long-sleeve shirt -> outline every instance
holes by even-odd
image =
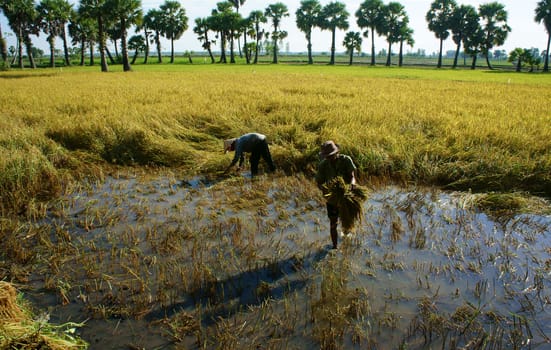
[[[262,134],[258,133],[250,133],[240,136],[235,142],[235,154],[230,167],[236,164],[239,159],[239,166],[242,166],[244,159],[244,153],[248,153],[252,152],[257,145],[261,142],[265,142],[266,136]]]

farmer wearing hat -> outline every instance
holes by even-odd
[[[251,176],[255,177],[258,173],[258,168],[260,157],[264,158],[271,172],[275,171],[275,167],[273,163],[265,135],[258,133],[247,133],[238,138],[235,138],[224,140],[224,152],[235,151],[234,157],[231,163],[226,170],[227,173],[239,160],[239,168],[242,167],[244,160],[244,153],[250,153]]]
[[[318,167],[318,171],[315,178],[318,186],[324,193],[328,190],[323,186],[328,183],[337,176],[341,176],[345,183],[350,185],[352,189],[356,184],[355,173],[356,167],[351,158],[351,157],[339,153],[339,147],[332,141],[330,140],[322,143],[320,155],[322,159]],[[327,212],[330,222],[330,233],[333,246],[333,250],[337,248],[338,238],[337,228],[339,216],[339,211],[337,207],[330,203],[326,202]]]

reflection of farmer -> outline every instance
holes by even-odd
[[[235,151],[235,155],[231,163],[226,170],[227,171],[239,161],[239,168],[242,167],[244,160],[244,153],[250,153],[251,175],[252,176],[258,175],[258,168],[260,157],[264,159],[268,165],[269,169],[273,172],[275,169],[271,156],[265,135],[257,133],[250,133],[240,136],[242,137],[224,140],[224,151]]]
[[[339,147],[332,141],[327,141],[322,144],[320,155],[322,159],[319,165],[317,174],[316,175],[316,181],[318,186],[322,191],[326,190],[323,185],[328,183],[337,176],[341,176],[345,183],[350,185],[352,189],[356,185],[355,174],[356,167],[350,157],[339,153]],[[334,249],[336,249],[338,239],[337,228],[339,216],[338,208],[334,205],[326,202],[327,212],[330,222],[330,234]]]

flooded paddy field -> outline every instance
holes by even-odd
[[[215,182],[200,178],[186,179],[179,174],[165,173],[156,175],[118,174],[67,195],[49,206],[46,215],[21,228],[21,239],[36,250],[33,268],[23,293],[37,307],[48,312],[51,322],[85,322],[77,333],[95,349],[453,349],[551,349],[551,216],[542,214],[490,215],[475,209],[475,194],[442,192],[427,188],[373,187],[354,235],[340,238],[339,250],[331,249],[324,199],[312,180],[301,176],[261,176],[253,180],[242,175]]]

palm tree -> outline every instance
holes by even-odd
[[[321,11],[319,18],[319,25],[322,30],[330,30],[332,34],[331,49],[330,65],[334,65],[335,61],[336,29],[338,28],[343,30],[347,30],[349,26],[348,20],[349,14],[346,10],[346,5],[338,1],[332,2],[324,6]]]
[[[47,39],[50,47],[50,66],[55,67],[55,39],[58,35],[63,40],[64,54],[64,62],[66,66],[70,66],[70,61],[69,57],[66,33],[65,27],[73,15],[72,5],[66,0],[42,0],[37,7],[40,17],[40,26],[44,32],[48,35]]]
[[[551,41],[551,0],[540,0],[537,5],[535,12],[536,16],[535,17],[535,21],[539,23],[543,23],[548,34],[547,45],[545,53],[544,65],[543,69],[544,73],[549,71],[549,53]]]
[[[457,68],[458,57],[461,49],[461,45],[465,38],[473,34],[479,26],[479,17],[475,7],[468,5],[460,5],[453,10],[451,21],[452,40],[457,44],[454,59],[453,68]]]
[[[239,14],[239,10],[242,5],[247,1],[245,0],[228,0],[232,5],[235,9],[237,14]],[[238,36],[238,46],[239,56],[242,57],[241,45],[240,40],[240,36]],[[244,33],[244,39],[246,42],[246,33]]]
[[[134,54],[132,59],[131,64],[134,64],[140,52],[144,51],[146,49],[146,45],[145,43],[146,41],[142,35],[133,35],[128,41],[128,49],[130,50],[134,50]]]
[[[278,56],[277,58],[278,49],[277,42],[287,37],[287,32],[280,29],[280,24],[283,17],[289,16],[288,8],[283,2],[278,2],[270,5],[265,9],[265,16],[272,19],[272,24],[273,30],[271,34],[271,37],[273,41],[273,59],[272,63],[277,64],[278,62]]]
[[[206,18],[195,18],[195,26],[193,30],[198,36],[198,40],[202,42],[202,46],[209,54],[212,63],[216,62],[212,53],[211,44],[215,42],[209,39],[208,33],[210,29],[208,21]]]
[[[258,55],[259,51],[260,43],[264,34],[264,30],[261,30],[261,23],[267,23],[267,18],[262,11],[257,10],[250,12],[249,19],[254,27],[255,41],[255,56],[252,64],[257,64],[258,60]]]
[[[142,19],[141,0],[107,0],[106,7],[112,15],[118,22],[120,30],[120,34],[122,55],[123,71],[130,71],[131,69],[128,54],[127,29],[132,25],[141,23]]]
[[[441,69],[442,63],[442,58],[443,42],[448,38],[450,34],[452,14],[457,5],[454,0],[434,0],[429,11],[426,13],[426,19],[428,23],[428,27],[430,31],[434,32],[435,35],[440,41],[439,55],[437,67]]]
[[[508,60],[510,63],[516,62],[516,72],[521,72],[522,65],[527,61],[527,54],[530,54],[530,51],[526,49],[519,48],[515,48],[514,50],[509,53]]]
[[[158,59],[158,63],[162,63],[161,35],[163,25],[162,20],[162,14],[160,10],[156,9],[150,9],[145,15],[143,19],[142,25],[147,33],[148,29],[154,31],[153,38],[154,43],[155,41]],[[147,58],[147,52],[146,55]]]
[[[38,13],[34,6],[33,0],[11,0],[5,2],[2,9],[7,18],[10,26],[16,34],[18,43],[19,50],[18,55],[19,61],[18,63],[20,68],[24,68],[23,61],[23,46],[25,46],[30,64],[31,68],[36,68],[36,64],[34,60],[32,42],[29,35],[38,35],[38,27],[37,23],[38,19]]]
[[[296,22],[298,29],[305,33],[306,38],[307,42],[308,58],[308,64],[313,64],[312,49],[312,43],[311,41],[312,31],[319,21],[319,17],[322,7],[318,0],[302,0],[300,7],[296,11]]]
[[[482,27],[484,35],[481,48],[482,52],[485,56],[488,68],[492,69],[489,59],[490,50],[495,46],[503,45],[511,29],[507,24],[507,19],[508,15],[503,4],[496,2],[490,3],[479,5],[479,15],[484,24]]]
[[[471,69],[474,70],[476,67],[476,63],[478,55],[481,51],[482,46],[484,38],[484,33],[482,28],[477,21],[477,26],[470,35],[464,37],[463,42],[464,49],[465,53],[471,55],[472,59]]]
[[[357,23],[360,28],[368,28],[371,32],[371,65],[375,65],[375,30],[380,34],[382,33],[381,29],[383,24],[382,19],[382,12],[384,5],[381,0],[365,0],[360,6],[360,7],[355,14],[357,18]],[[363,34],[367,39],[369,31],[366,30]]]
[[[347,32],[343,41],[343,46],[347,47],[347,51],[349,54],[349,65],[352,65],[353,61],[353,56],[354,50],[358,51],[359,52],[361,51],[361,47],[362,41],[361,34],[358,32]]]
[[[88,45],[90,52],[90,65],[93,66],[94,64],[94,49],[95,43],[97,39],[97,23],[92,19],[78,15],[78,12],[72,19],[68,26],[69,30],[69,36],[71,37],[73,46],[80,45],[81,49],[80,56],[81,54],[80,65],[84,67],[86,45]]]
[[[97,21],[98,34],[97,38],[99,46],[101,66],[101,72],[108,72],[108,67],[106,57],[105,19],[105,0],[80,0],[79,14],[82,16],[93,18]]]
[[[178,1],[172,0],[167,0],[160,7],[162,15],[162,33],[171,43],[171,59],[170,63],[174,63],[174,41],[180,38],[188,28],[188,18],[185,10]]]
[[[391,50],[392,44],[400,41],[401,37],[401,32],[403,24],[407,24],[409,20],[403,5],[397,2],[391,2],[383,8],[383,20],[382,31],[387,40],[388,44],[388,50],[387,57],[386,66],[391,66]]]
[[[220,38],[221,54],[219,62],[223,63],[227,63],[226,48],[227,41],[230,36],[230,31],[233,13],[231,3],[227,2],[217,2],[217,8],[212,10],[211,15],[207,20],[211,29],[219,33]]]
[[[415,42],[413,38],[413,36],[414,30],[408,26],[408,21],[401,23],[401,25],[399,31],[399,41],[400,45],[399,50],[399,64],[400,68],[403,64],[403,43],[406,42],[412,48]]]

